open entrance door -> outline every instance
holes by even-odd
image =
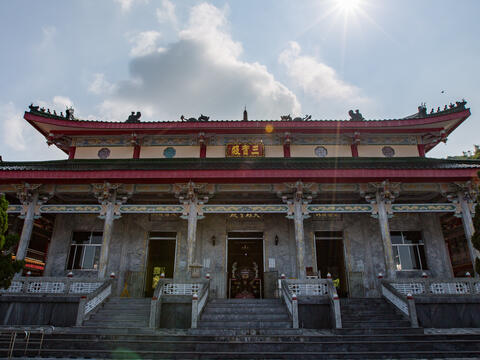
[[[318,271],[321,278],[327,278],[327,274],[330,273],[334,282],[337,286],[337,291],[340,297],[346,297],[348,293],[347,279],[345,269],[343,238],[343,233],[340,231],[317,231],[315,234],[316,254]]]
[[[176,242],[176,232],[151,232],[149,238],[147,267],[145,297],[152,297],[155,288],[163,273],[166,278],[173,278],[175,266]]]
[[[228,232],[228,238],[227,262],[228,274],[228,294],[229,298],[263,298],[263,232]]]

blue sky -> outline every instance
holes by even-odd
[[[466,98],[473,114],[448,140],[429,153],[433,158],[459,154],[479,143],[480,127],[475,110],[480,107],[479,73],[480,45],[479,1],[421,0],[354,0],[354,9],[343,8],[342,0],[243,0],[239,1],[107,0],[62,1],[58,0],[0,1],[0,40],[3,50],[0,59],[0,153],[4,160],[40,160],[65,158],[64,154],[52,147],[48,148],[43,138],[22,119],[23,113],[31,102],[61,111],[73,104],[77,118],[125,121],[130,111],[142,111],[142,120],[177,120],[181,115],[198,117],[202,112],[214,119],[240,119],[245,104],[251,119],[277,119],[284,114],[300,115],[311,114],[314,119],[346,119],[348,110],[358,108],[368,120],[402,117],[415,113],[418,105],[426,101],[428,109]]]

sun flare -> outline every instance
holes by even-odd
[[[362,0],[336,0],[337,6],[340,11],[348,13],[354,12],[360,9],[362,4]]]

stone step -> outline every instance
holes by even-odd
[[[342,321],[342,325],[344,329],[359,328],[365,329],[374,328],[390,328],[409,327],[411,323],[407,321],[403,322],[397,322],[393,323],[385,322],[352,322]]]
[[[84,326],[89,327],[120,328],[135,328],[148,327],[149,323],[148,321],[97,321],[99,322],[93,321],[87,321],[84,325]]]
[[[285,307],[260,307],[262,308],[254,307],[225,307],[209,306],[207,305],[202,314],[228,313],[239,314],[255,314],[262,313],[266,314],[281,313],[286,313],[287,311]]]
[[[387,320],[405,320],[404,316],[403,316],[399,314],[366,314],[368,315],[362,314],[345,314],[341,314],[342,319],[355,320],[368,320],[372,319]]]
[[[278,328],[290,328],[292,325],[291,321],[230,321],[203,321],[199,321],[198,328],[208,328],[231,329],[239,328],[252,329]]]
[[[329,341],[319,342],[285,342],[275,341],[253,342],[199,341],[144,341],[140,340],[128,341],[107,340],[101,339],[94,342],[77,341],[72,339],[62,341],[45,339],[43,343],[43,349],[56,349],[60,348],[81,349],[87,346],[91,349],[115,349],[120,347],[134,351],[144,350],[155,351],[181,351],[218,352],[234,351],[239,352],[277,352],[281,353],[290,352],[327,352],[376,351],[389,352],[413,350],[418,351],[448,351],[456,348],[471,351],[480,351],[480,344],[476,341],[433,341],[384,341],[360,342],[356,341],[342,342]],[[34,346],[41,342],[29,342],[29,346]],[[6,342],[1,346],[7,346]],[[17,345],[23,345],[20,341]]]
[[[247,303],[251,304],[258,303],[281,303],[282,301],[283,300],[277,298],[273,299],[222,299],[217,298],[210,300],[210,303]]]
[[[279,314],[251,314],[251,313],[246,316],[246,314],[217,314],[219,313],[212,314],[208,313],[204,313],[201,317],[201,321],[240,321],[244,320],[255,321],[289,321],[289,317],[287,313]]]
[[[392,353],[387,353],[379,351],[329,352],[287,352],[283,353],[273,352],[241,352],[229,351],[221,352],[215,351],[211,352],[185,351],[136,351],[134,355],[130,350],[118,349],[114,351],[115,358],[132,358],[132,355],[145,359],[320,359],[392,359]],[[416,358],[469,358],[478,358],[480,355],[480,351],[466,351],[457,350],[453,351],[440,351],[436,352],[428,351],[398,351],[393,354],[398,359],[403,358],[409,359]],[[71,357],[86,358],[110,358],[112,354],[110,349],[101,350],[77,349],[79,350],[67,349],[42,350],[42,356],[71,358]],[[16,350],[13,356],[18,357],[24,356],[24,350]],[[7,349],[4,348],[0,350],[0,356],[7,356]],[[36,356],[38,351],[34,350],[32,351],[27,351],[27,355]]]
[[[335,334],[344,335],[382,335],[393,334],[397,335],[416,334],[423,334],[423,328],[401,327],[382,327],[360,328],[345,328],[345,327],[341,329],[335,329],[333,330]]]

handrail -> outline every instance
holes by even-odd
[[[191,324],[191,328],[197,328],[199,318],[204,309],[205,306],[208,300],[210,284],[209,278],[200,288],[198,293],[194,293],[192,297],[192,309]]]
[[[112,293],[114,279],[108,279],[98,288],[95,291],[81,297],[79,302],[76,321],[76,326],[81,326],[84,320],[88,319],[92,314],[96,312],[101,305],[107,300]]]
[[[328,289],[328,296],[330,301],[333,327],[337,329],[341,329],[342,328],[342,324],[340,304],[340,300],[332,279],[327,279]]]
[[[414,299],[411,293],[406,295],[401,293],[386,280],[381,280],[381,288],[382,296],[399,310],[407,317],[409,318],[412,327],[416,328],[419,327],[415,303]]]
[[[10,338],[8,352],[8,359],[12,358],[18,333],[25,335],[26,344],[24,348],[24,356],[27,356],[27,352],[36,351],[33,349],[29,349],[30,344],[35,343],[30,341],[30,335],[35,333],[41,335],[38,344],[39,345],[38,350],[37,357],[40,357],[41,351],[43,346],[44,338],[45,334],[52,334],[54,330],[54,326],[38,327],[34,327],[24,326],[20,327],[12,326],[10,327],[1,329],[0,334],[6,333],[10,333]]]
[[[298,303],[296,294],[289,289],[287,281],[283,278],[280,282],[281,292],[282,299],[286,306],[290,316],[292,320],[292,326],[295,330],[299,328],[298,309]]]
[[[161,279],[157,284],[154,291],[151,301],[150,311],[149,326],[150,328],[155,329],[159,327],[160,320],[161,306],[162,302],[161,299],[163,292],[163,288],[165,284],[169,282],[173,282],[173,279]]]
[[[104,283],[105,279],[80,278],[58,277],[19,277],[12,280],[12,282],[9,288],[0,290],[0,294],[25,295],[31,296],[37,294],[53,296],[78,295],[88,294],[95,291]]]

